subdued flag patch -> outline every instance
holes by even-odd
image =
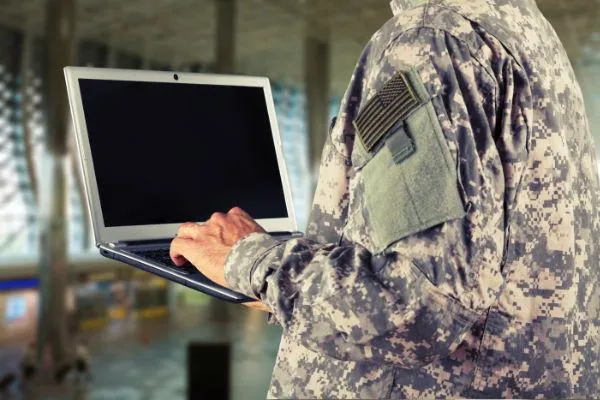
[[[421,102],[410,85],[403,71],[399,72],[386,83],[367,103],[361,111],[354,122],[356,133],[360,138],[366,150],[371,151],[396,123],[404,119],[412,112],[420,106]]]

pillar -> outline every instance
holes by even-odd
[[[50,156],[50,167],[47,171],[50,184],[45,185],[41,204],[48,209],[47,216],[41,221],[40,260],[40,316],[38,336],[38,356],[42,353],[46,344],[51,344],[54,367],[59,367],[64,363],[69,361],[69,348],[72,344],[67,323],[66,303],[68,276],[67,251],[68,247],[66,223],[66,160],[68,152],[68,101],[62,67],[72,64],[74,56],[75,10],[74,0],[46,0],[46,45],[44,57],[44,77],[45,103],[47,123],[47,149]]]
[[[216,31],[215,50],[216,72],[224,74],[230,74],[235,72],[236,26],[236,0],[215,0],[216,16]]]
[[[309,138],[309,158],[312,174],[312,190],[316,185],[316,177],[322,151],[328,131],[330,71],[330,50],[329,35],[326,29],[320,26],[316,22],[308,20],[306,26],[304,50],[305,82],[308,132]]]

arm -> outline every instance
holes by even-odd
[[[461,194],[468,213],[462,218],[450,218],[435,226],[422,225],[422,230],[400,237],[383,251],[376,251],[357,235],[338,243],[324,243],[308,237],[278,243],[266,234],[254,233],[239,241],[230,252],[225,268],[225,278],[232,288],[260,299],[269,307],[288,335],[308,348],[342,360],[362,360],[393,363],[406,368],[415,368],[450,354],[462,340],[462,336],[496,299],[503,282],[500,271],[504,238],[504,186],[501,163],[492,137],[494,118],[487,103],[496,91],[493,80],[462,43],[444,32],[423,28],[404,33],[386,50],[368,86],[379,88],[397,71],[415,68],[427,89],[454,162],[459,166]],[[345,161],[330,139],[324,153],[320,179],[325,179],[331,163],[342,165]],[[360,183],[350,197],[362,196]],[[332,135],[338,135],[348,126],[337,126]],[[390,198],[389,207],[402,207]],[[436,187],[431,187],[431,196],[437,196]],[[316,198],[315,207],[321,206]]]

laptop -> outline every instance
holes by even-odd
[[[127,264],[223,300],[236,303],[255,300],[210,281],[190,264],[177,268],[169,258],[170,242],[183,222],[205,222],[215,212],[226,212],[237,205],[245,210],[271,235],[282,238],[302,236],[297,226],[269,80],[262,77],[255,77],[78,67],[65,67],[65,73],[68,95],[95,241],[101,255]]]

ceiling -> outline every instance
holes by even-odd
[[[307,25],[312,35],[331,38],[331,72],[333,92],[339,95],[343,92],[360,51],[370,36],[391,14],[388,0],[238,0],[236,70],[241,73],[265,75],[279,81],[301,85],[303,78],[303,40]],[[117,49],[140,55],[145,59],[169,65],[176,69],[180,66],[193,63],[211,64],[214,60],[215,0],[76,0],[77,38],[96,41]],[[600,63],[600,0],[538,0],[539,7],[556,27],[575,62]],[[0,0],[0,24],[41,35],[44,20],[44,0]]]

